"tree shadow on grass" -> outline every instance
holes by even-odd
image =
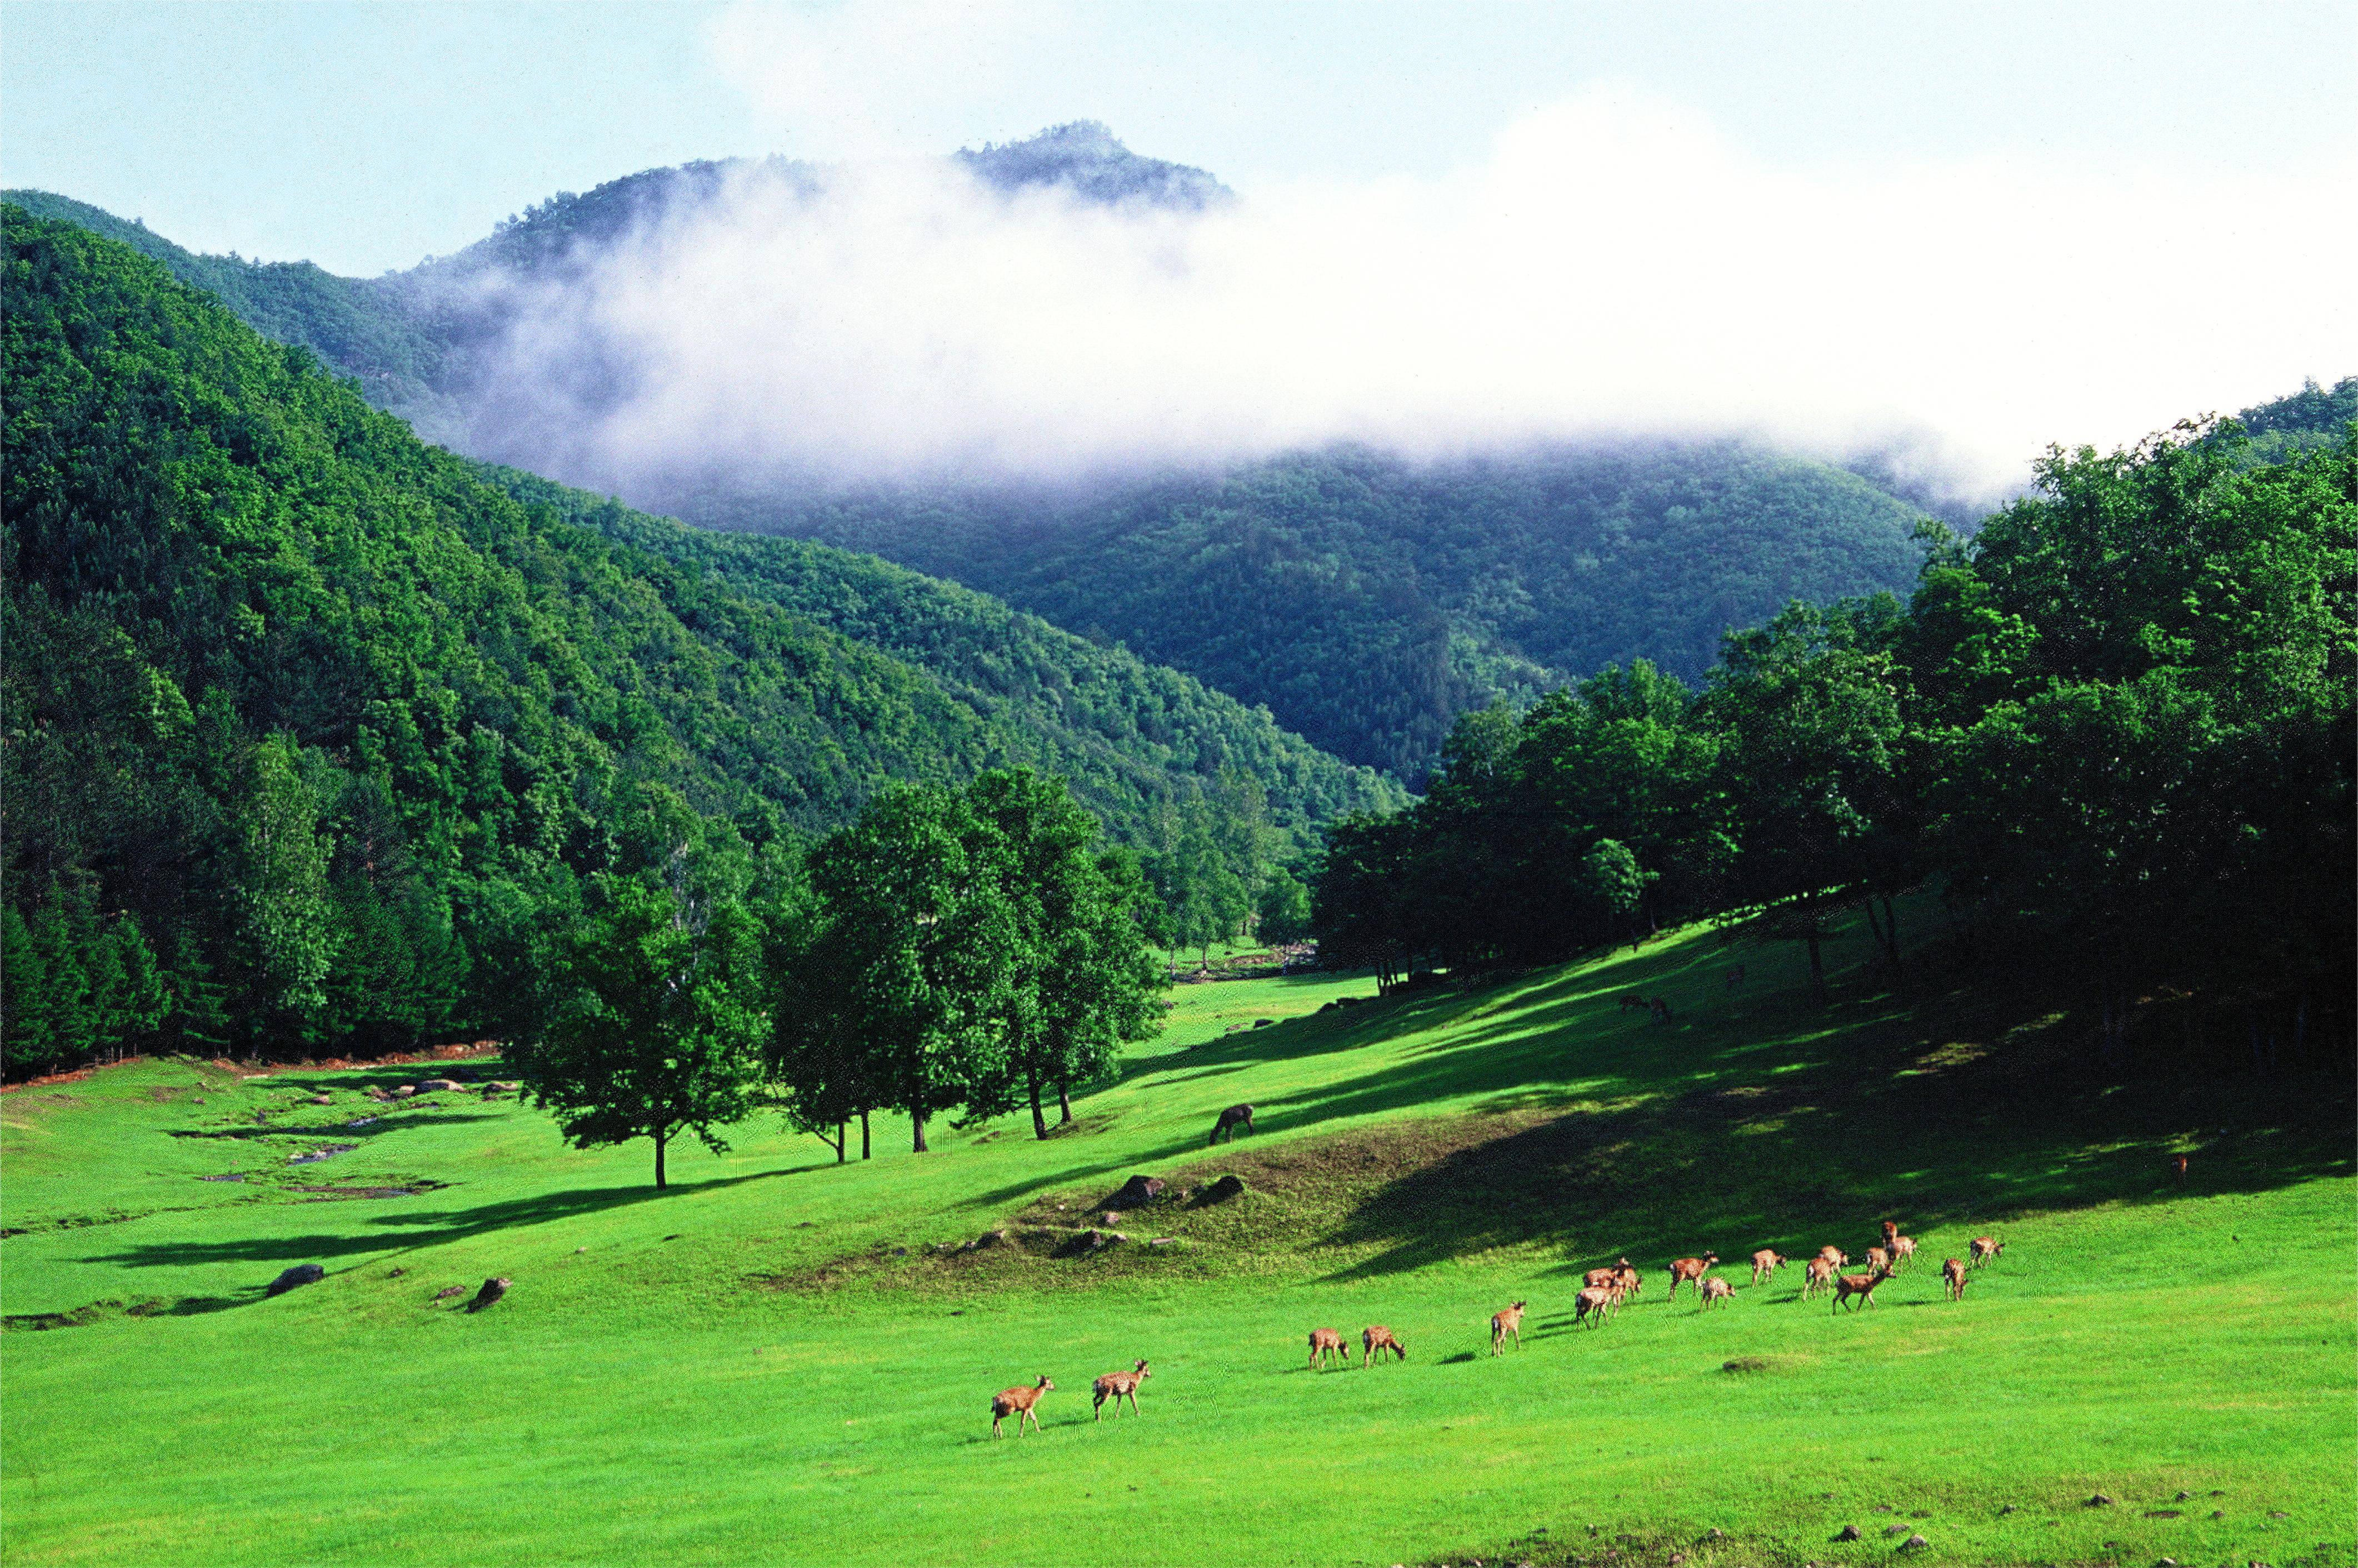
[[[766,1171],[676,1184],[660,1191],[649,1185],[579,1188],[461,1208],[370,1216],[363,1229],[352,1233],[259,1236],[213,1240],[163,1241],[139,1244],[115,1252],[90,1255],[80,1261],[140,1267],[185,1267],[221,1263],[316,1261],[364,1255],[373,1258],[417,1250],[512,1228],[611,1211],[657,1200],[688,1196],[788,1174],[816,1166]]]

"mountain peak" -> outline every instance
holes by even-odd
[[[955,160],[986,182],[1003,191],[1058,184],[1087,199],[1109,204],[1131,201],[1195,211],[1233,199],[1233,192],[1213,175],[1200,168],[1132,153],[1102,122],[1083,119],[1056,124],[1023,140],[959,150]]]

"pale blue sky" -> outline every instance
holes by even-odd
[[[0,182],[52,189],[124,213],[197,249],[315,259],[341,272],[373,273],[459,247],[532,200],[657,164],[772,150],[822,158],[874,150],[937,151],[1083,116],[1105,120],[1137,150],[1207,167],[1238,187],[1436,175],[1479,161],[1503,126],[1599,81],[1619,82],[1705,115],[1736,144],[1778,165],[2062,162],[2125,178],[2202,164],[2225,172],[2294,172],[2349,156],[2358,135],[2358,5],[1866,5],[1254,4],[775,6],[688,4],[57,4],[0,3]]]

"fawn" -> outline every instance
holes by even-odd
[[[1949,1297],[1953,1302],[1961,1299],[1965,1288],[1968,1277],[1967,1265],[1958,1259],[1951,1258],[1944,1260],[1942,1271]]]
[[[1699,1281],[1708,1270],[1718,1262],[1716,1252],[1708,1252],[1701,1258],[1690,1257],[1674,1260],[1669,1267],[1671,1278],[1670,1293],[1673,1298],[1679,1284],[1688,1281]]]
[[[1706,1309],[1717,1302],[1732,1297],[1735,1288],[1727,1280],[1717,1278],[1707,1278],[1697,1281],[1697,1288],[1701,1300],[1701,1307]]]
[[[1830,1287],[1837,1266],[1832,1260],[1821,1256],[1808,1260],[1805,1266],[1805,1281],[1801,1299],[1807,1300]]]
[[[1372,1362],[1374,1356],[1388,1350],[1401,1360],[1405,1360],[1404,1346],[1390,1328],[1379,1325],[1371,1325],[1363,1330],[1363,1368]]]
[[[1036,1430],[1038,1423],[1035,1407],[1041,1395],[1055,1389],[1055,1384],[1044,1374],[1034,1386],[1006,1389],[995,1395],[991,1402],[993,1437],[1001,1437],[1001,1422],[1007,1414],[1017,1414],[1019,1440],[1027,1418]]]
[[[2002,1254],[2005,1243],[1988,1236],[1974,1238],[1969,1244],[1969,1254],[1972,1267],[1977,1268],[1986,1261]]]
[[[1839,1311],[1855,1295],[1861,1304],[1871,1307],[1873,1291],[1890,1277],[1890,1271],[1887,1266],[1877,1268],[1872,1273],[1840,1276],[1835,1282],[1834,1310]]]
[[[1309,1336],[1310,1356],[1309,1366],[1314,1368],[1323,1369],[1328,1357],[1339,1356],[1347,1367],[1348,1363],[1347,1347],[1340,1332],[1330,1328],[1314,1328]]]
[[[1093,1420],[1101,1420],[1103,1405],[1110,1399],[1119,1415],[1123,1397],[1129,1398],[1133,1413],[1137,1413],[1137,1388],[1150,1374],[1146,1359],[1138,1359],[1132,1371],[1109,1373],[1096,1379],[1093,1385]]]
[[[1520,1325],[1528,1303],[1518,1301],[1508,1307],[1494,1314],[1491,1320],[1494,1356],[1501,1353],[1506,1341],[1510,1336],[1520,1351]]]
[[[1752,1256],[1753,1283],[1757,1285],[1770,1277],[1776,1270],[1791,1260],[1772,1249],[1765,1249],[1755,1252]]]
[[[1617,1291],[1612,1287],[1595,1286],[1583,1289],[1575,1297],[1575,1323],[1586,1321],[1592,1328],[1607,1319],[1617,1305],[1619,1298]]]

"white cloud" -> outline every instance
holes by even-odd
[[[1001,196],[937,160],[882,160],[846,167],[814,194],[748,176],[720,201],[610,253],[565,287],[525,293],[501,372],[493,445],[583,481],[625,485],[705,470],[782,467],[845,479],[906,474],[1054,477],[1243,457],[1348,438],[1426,456],[1591,435],[1739,433],[1830,452],[1911,433],[1986,490],[2014,482],[2048,441],[2122,443],[2187,413],[2234,407],[2358,367],[2358,329],[2342,271],[2358,239],[2349,166],[2255,182],[2158,169],[2141,178],[1975,162],[1868,172],[1773,168],[1735,148],[1690,109],[1624,92],[1595,91],[1515,124],[1479,165],[1442,179],[1283,186],[1199,215],[1090,206],[1051,189]],[[817,49],[761,65],[804,95],[826,89]]]

